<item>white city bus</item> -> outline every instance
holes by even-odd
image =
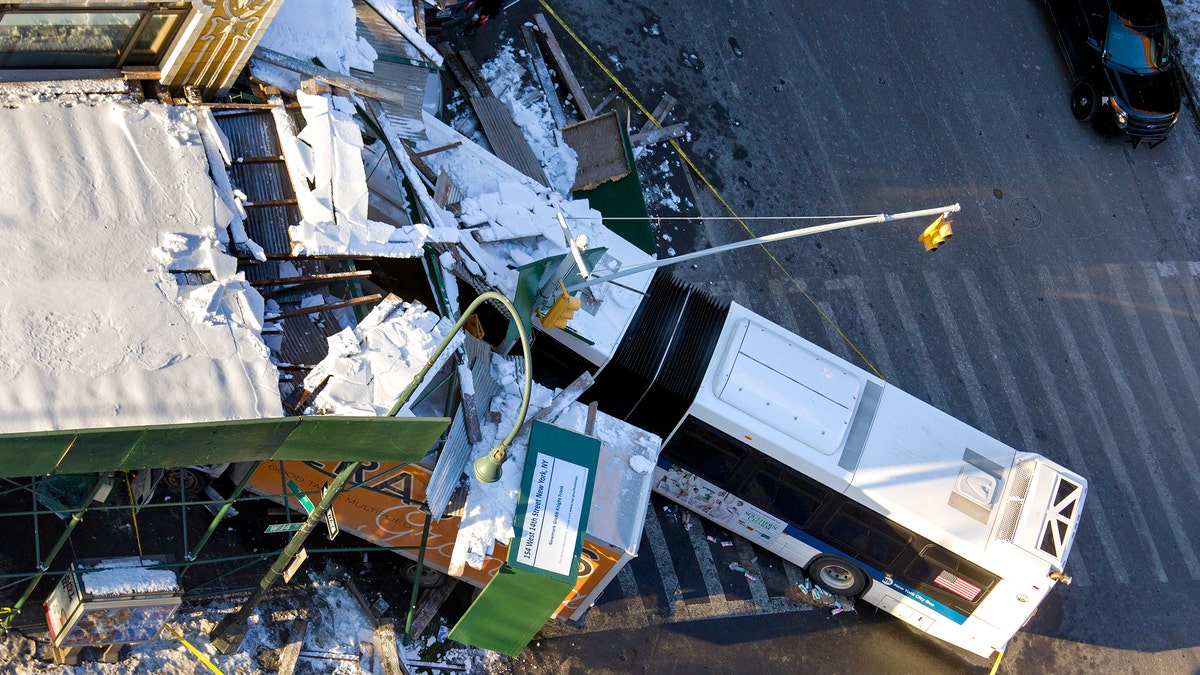
[[[984,657],[1003,650],[1057,581],[1069,581],[1063,570],[1075,536],[1087,481],[1040,455],[1016,450],[736,304],[727,305],[660,273],[594,388],[601,409],[666,437],[656,470],[655,490],[803,568],[814,582],[835,594],[859,598],[938,638]]]

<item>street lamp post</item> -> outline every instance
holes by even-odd
[[[343,486],[354,474],[363,462],[351,462],[336,475],[322,498],[276,559],[257,587],[237,611],[226,616],[209,632],[210,640],[215,649],[222,654],[231,654],[238,650],[248,630],[248,620],[272,586],[304,544],[307,537],[325,515]],[[471,303],[435,350],[426,363],[405,389],[387,414],[394,417],[408,401],[442,353],[472,314],[486,301],[495,300],[503,305],[515,321],[522,345],[525,362],[525,379],[520,410],[512,430],[504,440],[476,463],[475,474],[483,482],[492,482],[498,478],[501,471],[500,466],[506,458],[506,452],[524,421],[528,407],[531,391],[530,345],[515,308],[507,298],[497,292],[485,292]]]
[[[880,214],[808,227],[731,243],[644,264],[624,268],[615,273],[600,277],[593,275],[589,278],[566,287],[565,292],[572,292],[627,276],[727,251],[754,245],[759,245],[861,225],[930,216],[944,216],[961,210],[961,206],[956,203],[946,206],[892,214]]]

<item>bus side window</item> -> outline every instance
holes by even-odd
[[[771,460],[767,460],[762,464],[761,468],[752,475],[743,489],[743,495],[748,501],[802,529],[808,525],[826,499],[827,493],[789,469]]]
[[[838,510],[825,526],[824,531],[833,541],[842,544],[848,552],[862,556],[886,568],[891,566],[905,551],[911,538],[896,526],[892,525],[884,518],[866,509],[848,502]]]
[[[664,457],[722,488],[730,488],[729,483],[736,467],[747,454],[745,450],[732,444],[722,442],[721,438],[689,419],[688,423],[678,431],[661,452]]]

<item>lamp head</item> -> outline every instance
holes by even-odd
[[[497,446],[489,453],[476,459],[474,463],[474,473],[477,480],[482,483],[494,483],[502,476],[502,465],[506,458],[505,449],[501,446]]]

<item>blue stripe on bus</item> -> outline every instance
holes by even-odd
[[[905,584],[873,568],[818,539],[789,524],[785,524],[784,533],[824,553],[832,553],[853,561],[879,583],[906,596],[928,609],[932,610],[958,624],[962,624],[966,621],[967,616],[952,608],[922,594]]]
[[[926,596],[905,584],[896,580],[843,552],[790,524],[785,523],[783,532],[792,537],[823,553],[830,553],[838,555],[849,560],[853,560],[877,582],[902,594],[923,606],[961,625],[966,621],[967,616],[956,610],[940,602]],[[660,455],[657,460],[657,466],[668,472],[677,465]],[[687,471],[684,467],[678,467],[682,470]]]

